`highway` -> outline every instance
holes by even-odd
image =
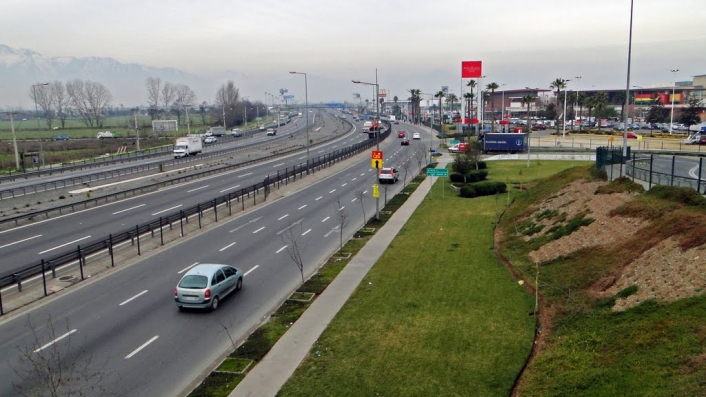
[[[276,175],[277,171],[307,162],[304,152],[263,163],[222,173],[177,185],[169,186],[154,192],[73,213],[44,220],[1,232],[0,254],[2,258],[0,265],[0,274],[6,274],[47,257],[99,238],[115,233],[178,211],[263,181],[267,175]],[[368,139],[366,135],[354,131],[338,140],[311,150],[309,155],[313,158],[360,141]],[[247,153],[242,153],[241,158],[247,159]]]
[[[157,156],[146,156],[142,159],[138,158],[128,162],[115,162],[97,163],[88,168],[62,172],[60,168],[54,173],[41,176],[31,176],[26,179],[20,178],[10,181],[3,182],[0,186],[0,190],[6,190],[32,186],[52,182],[61,181],[67,179],[125,169],[132,167],[154,164],[170,160],[175,163],[174,167],[180,167],[182,163],[195,162],[198,158],[190,157],[175,160],[170,151],[164,154]],[[226,149],[244,145],[272,142],[273,138],[265,136],[265,131],[246,132],[242,138],[232,139],[228,136],[220,139],[217,144],[203,144],[203,154],[212,154]],[[304,131],[305,127],[293,121],[278,128],[278,137],[285,135]],[[312,126],[315,121],[316,113],[310,114]],[[277,128],[275,123],[270,123],[265,126]],[[112,177],[107,174],[107,178]]]
[[[187,392],[223,354],[232,349],[230,337],[240,341],[259,324],[301,283],[299,271],[288,256],[282,236],[284,230],[292,226],[302,240],[305,275],[309,275],[339,247],[338,212],[344,210],[349,223],[343,228],[344,242],[363,224],[361,205],[355,198],[356,190],[366,190],[371,197],[372,184],[377,182],[376,173],[370,166],[370,160],[365,160],[280,199],[257,207],[241,216],[231,218],[206,232],[187,237],[179,244],[153,254],[106,277],[99,277],[37,307],[29,314],[40,337],[36,348],[53,342],[44,334],[46,317],[51,315],[57,326],[55,339],[73,330],[71,335],[54,343],[64,347],[69,340],[85,349],[83,356],[70,352],[68,357],[78,362],[91,358],[94,366],[101,366],[108,376],[102,385],[107,391],[95,391],[93,396],[113,392],[133,396],[175,396]],[[227,263],[241,268],[246,274],[242,291],[221,303],[217,312],[178,312],[172,298],[173,289],[183,273],[195,263]],[[34,340],[24,327],[28,317],[21,315],[0,320],[0,353],[6,358],[0,365],[0,395],[13,395],[12,382],[29,385],[33,380],[19,378],[9,367],[17,364],[19,347],[32,346]],[[414,155],[415,150],[429,150],[431,135],[419,128],[405,124],[393,127],[393,134],[381,144],[386,165],[399,165]],[[213,193],[239,182],[235,173],[216,183],[211,179],[180,188],[185,191],[208,185],[192,194]],[[398,128],[422,134],[423,140],[412,140],[410,146],[401,146],[394,133]],[[143,215],[167,206],[177,205],[178,201],[159,201],[159,207],[153,204],[162,195],[151,195],[144,204],[151,207]],[[263,175],[276,167],[271,164],[260,164],[251,171]],[[368,217],[375,213],[375,199],[365,198],[364,203]],[[390,186],[389,199],[402,188],[402,182]],[[413,173],[418,169],[416,160],[410,162]]]

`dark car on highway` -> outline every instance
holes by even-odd
[[[401,145],[408,145],[410,144],[409,139],[405,138],[401,141]]]
[[[53,138],[54,141],[61,141],[68,140],[71,138],[67,135],[60,135]]]

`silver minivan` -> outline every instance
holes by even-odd
[[[199,264],[190,269],[182,278],[174,289],[174,300],[180,310],[184,308],[192,308],[216,310],[221,300],[234,291],[239,291],[242,287],[243,272],[239,269],[228,265],[218,264]]]

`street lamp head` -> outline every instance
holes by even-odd
[[[354,80],[350,80],[353,82],[351,83],[359,84],[362,82],[360,81]]]
[[[671,69],[671,72],[675,73],[679,71],[679,69]]]

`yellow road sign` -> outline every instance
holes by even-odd
[[[379,190],[379,186],[378,184],[374,184],[373,187],[373,196],[374,198],[378,198],[380,197]]]
[[[380,169],[383,168],[383,162],[384,161],[380,160],[373,159],[372,162],[372,168]]]

